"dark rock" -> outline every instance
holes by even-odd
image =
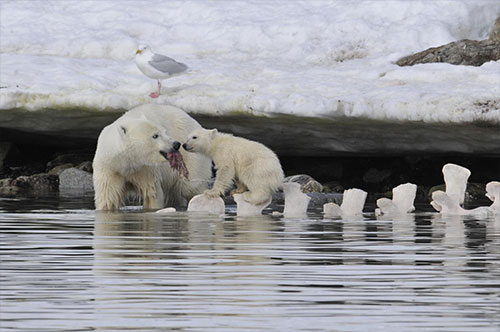
[[[12,143],[8,142],[0,142],[0,172],[2,172],[4,166],[4,162],[12,148]]]
[[[312,192],[307,194],[311,199],[309,205],[309,207],[314,207],[319,208],[323,206],[324,204],[333,202],[339,205],[343,202],[342,201],[343,194],[337,193],[324,193]]]
[[[344,189],[345,190],[343,186],[337,181],[329,181],[331,182],[324,183],[323,186],[323,191],[326,193],[343,193]]]
[[[90,161],[86,161],[76,166],[76,168],[89,173],[93,173],[93,169],[92,162]]]
[[[388,169],[380,170],[374,168],[370,168],[364,175],[363,177],[363,181],[367,183],[381,183],[391,176],[392,172],[392,171]]]
[[[47,169],[51,169],[57,166],[70,163],[74,165],[77,165],[92,159],[93,157],[92,153],[86,152],[78,152],[74,153],[67,153],[61,154],[57,156],[52,160],[47,163]]]
[[[491,31],[489,36],[489,40],[498,41],[500,41],[500,16],[498,16]]]
[[[465,198],[465,202],[467,203],[471,203],[476,201],[485,200],[486,188],[486,184],[480,183],[468,183],[467,185]]]
[[[480,183],[467,183],[465,195],[465,203],[470,203],[476,201],[485,199],[486,189],[486,184]],[[432,193],[437,190],[446,191],[446,184],[442,184],[430,188],[428,194],[429,200],[432,200]]]
[[[401,66],[408,66],[425,63],[439,63],[443,62],[458,65],[467,65],[480,66],[486,62],[500,60],[500,40],[484,40],[480,41],[463,39],[459,41],[454,42],[438,47],[431,48],[400,59],[395,63]]]
[[[341,204],[343,195],[339,193],[324,193],[312,192],[307,194],[311,199],[309,204],[309,208],[321,208],[324,204],[332,202],[337,204]],[[284,204],[284,196],[283,192],[277,192],[273,194],[272,204],[276,204],[280,205]]]
[[[59,180],[57,175],[53,175],[44,173],[40,173],[42,174],[37,174],[29,176],[20,176],[15,180],[23,182],[28,185],[30,190],[40,192],[55,192],[58,190]]]
[[[446,191],[446,185],[444,184],[440,184],[442,185],[437,185],[430,188],[427,195],[430,202],[432,199],[432,193],[439,190],[440,191]]]
[[[24,191],[25,191],[29,190],[29,186],[26,182],[20,181],[16,179],[10,178],[6,178],[4,179],[0,179],[0,195],[5,196],[14,196]]]
[[[299,183],[301,187],[300,186],[301,191],[305,193],[318,192],[322,192],[323,190],[323,186],[317,181],[310,176],[305,174],[298,174],[300,175],[296,175],[290,176],[285,178],[283,182],[292,182]]]
[[[58,189],[59,180],[57,175],[53,175],[44,173],[27,176],[20,176],[14,179],[12,178],[8,178],[0,180],[0,193],[4,195],[9,195],[14,194],[31,192],[33,193],[56,192]]]
[[[71,163],[66,163],[68,164],[63,164],[55,167],[50,170],[49,170],[48,174],[59,175],[66,169],[73,167],[73,164]]]
[[[92,174],[76,168],[68,168],[61,172],[59,176],[59,191],[71,190],[88,191],[93,191],[93,187]]]

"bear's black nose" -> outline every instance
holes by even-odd
[[[182,146],[183,148],[187,150],[186,148],[186,144],[185,142]]]
[[[172,146],[174,150],[178,151],[181,146],[181,143],[177,141],[175,141],[172,145]]]

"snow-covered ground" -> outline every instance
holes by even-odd
[[[70,0],[44,1],[0,0],[0,110],[18,108],[36,111],[44,108],[65,109],[85,108],[103,112],[129,108],[146,102],[169,103],[195,113],[223,114],[236,111],[257,114],[280,113],[310,116],[340,116],[435,122],[465,122],[477,120],[500,123],[500,60],[477,67],[431,64],[401,67],[393,63],[402,56],[463,38],[486,39],[500,10],[499,0],[407,1],[215,1],[84,1]],[[143,75],[136,67],[134,57],[138,44],[149,44],[155,52],[167,55],[187,64],[191,72],[164,81],[164,95],[154,101],[147,95],[156,88],[156,82]]]

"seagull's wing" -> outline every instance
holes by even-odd
[[[154,54],[152,58],[148,63],[157,70],[164,73],[168,73],[170,75],[176,74],[180,73],[184,71],[188,68],[185,64],[178,62],[171,58],[163,55],[158,54]]]

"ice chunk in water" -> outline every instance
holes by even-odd
[[[463,209],[458,203],[455,199],[451,198],[448,194],[442,191],[436,191],[432,193],[432,198],[431,205],[439,212],[444,215],[467,215],[486,216],[491,213],[491,207],[480,207],[470,210]]]
[[[188,204],[187,212],[204,212],[208,214],[214,214],[219,215],[224,214],[225,210],[225,205],[223,199],[219,197],[211,198],[203,194],[200,194],[193,197]]]
[[[486,186],[486,195],[493,203],[490,207],[493,213],[498,214],[500,214],[500,182],[496,181],[491,181],[493,182],[489,182]]]
[[[458,202],[458,204],[462,205],[464,201],[465,193],[468,179],[471,173],[468,169],[458,165],[449,163],[443,166],[442,171],[444,176],[444,180],[446,185],[446,194],[453,200]]]
[[[366,199],[368,193],[358,188],[353,188],[344,191],[343,195],[343,199],[342,203],[340,207],[344,215],[353,215],[362,214]]]
[[[410,183],[405,183],[393,188],[392,193],[393,191],[393,197],[392,201],[402,213],[409,213],[415,211],[414,202],[416,195],[417,185]]]
[[[302,217],[306,216],[307,212],[307,208],[310,200],[310,197],[303,193],[300,189],[300,183],[289,182],[287,183],[283,183],[283,188],[285,200],[284,211],[283,213],[285,218],[295,218]]]
[[[382,198],[377,200],[377,206],[380,208],[376,210],[376,214],[394,214],[409,213],[415,210],[414,202],[416,195],[417,185],[410,183],[405,183],[407,184],[402,184],[392,189],[393,196],[392,200],[386,198]]]
[[[336,204],[332,202],[331,203],[327,203],[323,205],[323,212],[326,217],[334,217],[341,216],[342,214],[342,209]]]
[[[351,216],[355,215],[362,214],[367,194],[365,191],[359,189],[353,188],[353,189],[344,190],[342,203],[339,207],[336,203],[328,203],[323,205],[323,211],[324,215],[328,217],[343,216]]]
[[[237,204],[237,208],[236,212],[237,216],[253,216],[260,215],[262,214],[262,210],[270,204],[272,200],[272,196],[267,201],[262,204],[258,205],[254,205],[244,200],[242,194],[234,194],[233,197],[234,200]]]
[[[174,207],[166,207],[168,208],[161,209],[157,211],[156,212],[156,213],[163,214],[173,213],[177,211],[176,210]]]

